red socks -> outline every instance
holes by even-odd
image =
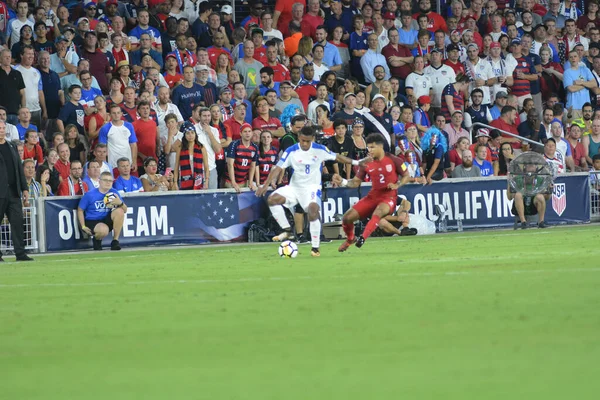
[[[380,220],[380,216],[373,215],[369,222],[367,224],[364,230],[363,234],[363,238],[366,239],[370,236],[377,227],[378,224]]]
[[[350,223],[352,224],[342,224],[343,229],[347,237],[347,240],[350,241],[354,240],[355,235],[354,234],[354,224]]]

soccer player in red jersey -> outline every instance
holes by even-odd
[[[372,187],[369,193],[344,214],[342,226],[347,236],[346,241],[339,247],[338,252],[345,252],[354,242],[359,249],[377,227],[381,219],[395,211],[396,205],[398,188],[409,182],[409,175],[408,170],[402,159],[385,153],[384,148],[385,139],[379,133],[373,133],[368,136],[366,140],[369,155],[374,160],[360,168],[356,176],[349,181],[335,174],[332,181],[342,187],[346,186],[352,188],[359,186],[367,174],[371,177]],[[354,222],[370,215],[371,217],[362,234],[357,239],[354,234]]]

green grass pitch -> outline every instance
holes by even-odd
[[[298,259],[279,259],[276,244],[157,249],[37,257],[36,263],[0,263],[0,398],[10,400],[41,399],[146,399],[307,399],[592,399],[600,397],[600,230],[596,225],[542,230],[479,232],[422,237],[370,239],[362,249],[351,248],[346,254],[337,253],[339,241],[321,246],[321,258],[311,259],[308,246],[301,246]]]

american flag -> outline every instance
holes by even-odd
[[[566,208],[566,183],[558,183],[560,184],[555,183],[554,185],[552,197],[552,207],[556,214],[560,217]]]
[[[220,241],[228,241],[243,238],[246,233],[246,228],[250,222],[260,218],[261,199],[257,198],[253,192],[245,192],[240,194],[232,193],[218,193],[208,194],[202,197],[203,202],[199,206],[196,216],[198,220],[200,228],[207,234]]]

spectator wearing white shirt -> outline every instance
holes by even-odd
[[[107,145],[108,149],[108,162],[113,169],[118,167],[117,162],[120,158],[126,157],[130,162],[132,171],[137,171],[137,156],[137,139],[132,124],[122,120],[122,112],[121,107],[117,104],[113,103],[110,107],[110,113],[111,121],[107,123],[100,129],[98,139],[99,143],[103,143]]]
[[[406,81],[406,93],[407,97],[413,95],[417,99],[422,96],[432,96],[432,83],[430,77],[424,73],[424,68],[425,64],[423,56],[417,55],[414,59],[414,72],[408,75]]]
[[[330,106],[328,100],[327,102],[328,97],[328,93],[327,84],[323,82],[317,84],[317,98],[308,104],[307,115],[308,119],[312,121],[314,125],[318,125],[318,116],[316,112],[316,108],[320,105],[324,105],[330,112]]]
[[[383,55],[377,52],[379,42],[377,34],[370,34],[367,41],[369,49],[366,52],[360,59],[360,64],[367,83],[371,83],[375,82],[374,71],[375,67],[382,66],[385,71],[385,80],[388,80],[391,76],[389,68],[387,64],[386,59]]]
[[[31,122],[39,128],[42,128],[42,119],[47,119],[47,114],[41,74],[33,65],[35,54],[34,50],[32,46],[26,45],[21,49],[21,63],[14,68],[20,72],[21,72],[25,86],[26,105],[31,113]]]

